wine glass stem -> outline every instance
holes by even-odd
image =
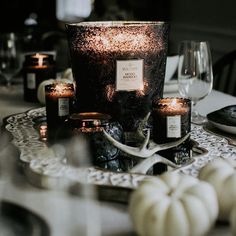
[[[196,103],[196,101],[192,101],[192,107],[191,118],[191,122],[198,125],[201,125],[207,122],[207,118],[204,116],[200,115],[196,108],[197,101]]]
[[[192,112],[192,117],[198,117],[199,115],[198,110],[197,112],[196,106],[197,102],[196,101],[192,101],[192,110],[191,114]]]
[[[11,78],[8,76],[6,76],[6,86],[9,87],[11,86]]]

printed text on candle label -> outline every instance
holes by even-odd
[[[177,138],[181,137],[181,116],[179,115],[175,115],[177,116],[167,116],[167,138]]]
[[[116,65],[116,90],[119,91],[130,91],[134,90],[143,89],[143,59],[139,59],[137,60],[117,60]]]
[[[35,73],[27,73],[27,88],[30,89],[35,89],[36,87],[36,78]]]
[[[58,101],[58,116],[65,116],[69,115],[69,98],[59,98]]]

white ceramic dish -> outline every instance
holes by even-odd
[[[230,126],[221,124],[214,121],[212,121],[208,119],[208,120],[210,123],[211,124],[215,127],[221,130],[222,131],[223,131],[227,133],[234,134],[236,135],[236,126]]]
[[[232,134],[236,134],[236,105],[229,105],[231,106],[227,106],[215,111],[208,114],[207,115],[208,121],[215,127],[222,131]]]

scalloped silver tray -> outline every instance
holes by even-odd
[[[34,109],[19,114],[15,114],[5,118],[3,127],[12,135],[12,143],[20,150],[19,160],[23,162],[25,167],[25,173],[31,183],[36,186],[46,188],[57,188],[65,185],[72,181],[80,182],[80,179],[85,177],[89,183],[104,187],[113,187],[131,189],[131,190],[137,187],[140,181],[141,181],[145,178],[155,178],[155,176],[122,172],[113,172],[92,167],[88,168],[80,169],[67,165],[57,158],[52,155],[50,157],[46,143],[40,140],[39,132],[36,130],[34,120],[46,115],[45,107]],[[212,154],[218,157],[222,156],[222,151],[227,157],[232,156],[236,157],[236,148],[232,148],[224,138],[216,136],[207,132],[200,126],[192,125],[191,138],[196,144],[193,148],[194,154],[192,162],[178,169],[173,169],[171,170],[194,176],[198,176],[198,170],[207,162],[213,158]],[[223,146],[225,150],[221,150]]]

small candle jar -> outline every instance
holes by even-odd
[[[191,130],[191,102],[189,99],[181,98],[163,98],[157,100],[153,102],[152,118],[153,118],[153,139],[156,143],[160,144],[175,141],[183,137],[188,134]],[[177,164],[183,164],[187,163],[190,159],[190,138],[177,147],[165,150],[160,152],[161,155],[167,158],[173,162]],[[157,173],[162,172],[161,168],[156,168],[161,166],[159,164],[154,167],[154,172]]]
[[[73,84],[69,83],[52,83],[54,84],[46,85],[45,87],[46,109],[47,122],[48,132],[48,136],[49,140],[53,137],[55,132],[57,132],[59,128],[63,125],[65,121],[69,116],[72,112],[73,108],[74,96],[74,88]]]
[[[92,154],[92,163],[96,166],[104,169],[108,169],[114,171],[122,171],[122,163],[119,158],[120,150],[110,143],[110,141],[105,138],[103,134],[103,128],[107,132],[114,138],[122,143],[123,137],[123,130],[120,124],[116,122],[111,121],[111,117],[109,115],[95,112],[87,112],[85,113],[78,113],[72,114],[66,122],[67,137],[75,135],[82,135],[88,140],[91,154]],[[71,164],[69,158],[67,163]]]
[[[53,58],[53,55],[47,54],[43,54],[36,53],[36,54],[25,55],[25,60],[23,65],[24,89],[24,100],[30,102],[38,102],[37,94],[37,90],[40,83],[45,80],[56,77],[55,62]]]

